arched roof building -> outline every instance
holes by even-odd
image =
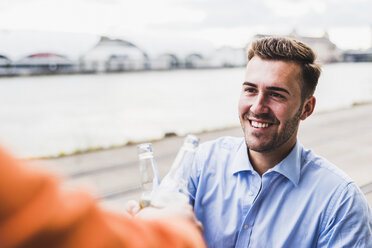
[[[202,68],[206,67],[204,57],[202,54],[198,53],[194,53],[187,55],[185,58],[185,67],[188,68]]]
[[[150,59],[150,68],[154,70],[165,70],[179,68],[181,64],[179,57],[175,54],[171,53],[165,53],[161,54],[154,59]]]
[[[50,52],[44,52],[40,53],[31,54],[19,60],[14,62],[13,65],[16,71],[19,71],[20,74],[28,73],[31,74],[45,73],[66,72],[72,72],[75,66],[73,62],[65,56],[58,54]]]
[[[0,54],[0,76],[9,75],[10,75],[12,70],[11,71],[10,65],[11,67],[11,61],[7,56],[3,55]]]
[[[0,54],[0,67],[6,66],[10,65],[11,61],[7,56],[3,55]]]
[[[107,37],[101,37],[100,41],[89,51],[84,55],[80,58],[81,66],[83,71],[91,71],[96,72],[113,71],[136,70],[140,70],[148,68],[148,57],[145,51],[142,50],[134,44],[128,41],[123,40],[119,39],[111,39]]]
[[[73,62],[66,57],[62,55],[54,53],[44,52],[46,53],[37,53],[29,55],[15,62],[17,63],[14,63],[18,65],[39,66],[60,65],[69,65]]]

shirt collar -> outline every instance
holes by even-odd
[[[301,157],[302,147],[297,140],[295,146],[286,158],[285,158],[279,163],[267,172],[273,171],[277,171],[276,172],[281,174],[286,177],[296,186],[298,185],[300,177],[301,161]],[[243,139],[239,146],[234,160],[231,166],[231,170],[232,174],[243,171],[254,171],[253,167],[250,162],[248,156],[247,147],[244,138]]]
[[[301,161],[302,147],[297,140],[296,144],[292,150],[288,155],[288,156],[275,166],[269,170],[267,171],[275,171],[281,174],[286,177],[296,186],[298,185],[300,179],[301,167]]]
[[[236,155],[231,166],[231,170],[232,174],[243,171],[254,171],[253,167],[250,162],[248,156],[247,148],[244,137],[241,142],[236,153]]]

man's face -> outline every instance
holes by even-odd
[[[301,74],[301,67],[293,62],[289,62],[273,60],[264,60],[254,55],[247,65],[246,72],[245,81],[243,85],[238,107],[240,120],[244,133],[247,145],[250,150],[258,152],[271,152],[278,148],[284,146],[290,148],[295,144],[299,121],[303,115],[303,105],[301,99],[301,90],[300,86]]]

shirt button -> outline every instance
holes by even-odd
[[[244,229],[247,229],[248,227],[248,225],[244,225]]]
[[[249,196],[253,196],[253,192],[251,191],[249,191],[248,194]]]

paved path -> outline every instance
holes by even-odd
[[[372,207],[372,104],[366,104],[347,109],[326,113],[315,114],[301,123],[299,138],[306,148],[310,148],[320,155],[325,157],[338,166],[354,179],[364,192],[369,203]],[[96,196],[103,199],[101,204],[118,211],[128,199],[138,199],[140,191],[139,186],[139,177],[136,146],[131,145],[120,148],[82,154],[54,159],[30,161],[39,164],[66,177],[65,187],[83,187],[92,189]],[[153,143],[153,150],[159,166],[161,176],[166,173],[183,141],[183,137],[170,137]],[[240,127],[199,134],[202,142],[225,135],[242,136]]]

